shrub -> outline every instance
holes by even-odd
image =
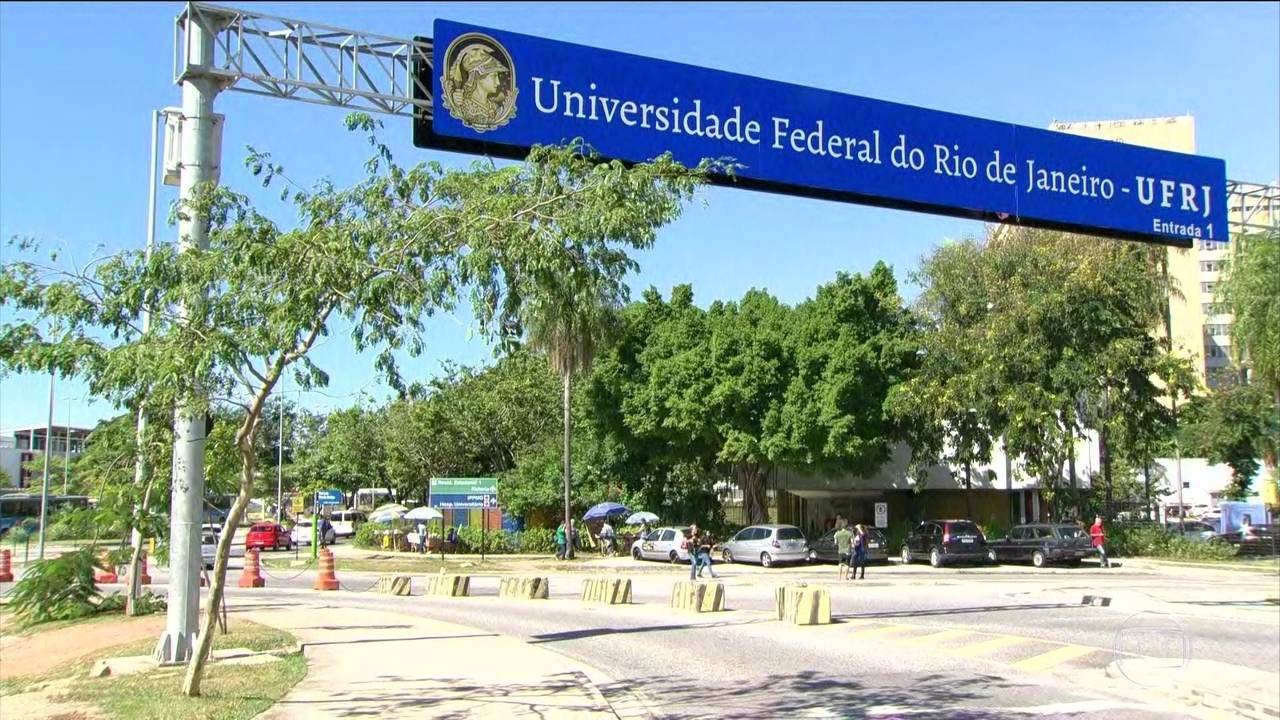
[[[10,603],[20,623],[25,626],[57,620],[74,619],[94,614],[102,599],[94,578],[95,559],[92,547],[84,547],[54,558],[35,561],[12,590]]]
[[[148,592],[141,592],[135,607],[135,612],[138,616],[154,614],[168,610],[166,597]],[[97,613],[124,612],[126,604],[126,598],[124,594],[114,593],[104,598],[97,608]]]
[[[51,518],[46,531],[46,539],[50,541],[59,541],[91,539],[97,537],[120,537],[122,533],[118,528],[103,527],[99,528],[97,511],[87,508],[67,508],[58,512]]]
[[[555,546],[555,530],[547,528],[529,528],[515,535],[513,544],[521,553],[530,554],[546,554],[554,552]]]
[[[459,540],[457,552],[462,553],[480,553],[483,543],[483,552],[493,554],[514,552],[516,541],[512,534],[499,529],[491,529],[486,532],[482,527],[465,526],[460,528],[458,532]]]
[[[1117,524],[1109,528],[1106,546],[1110,555],[1133,557],[1143,556],[1148,557],[1193,560],[1220,560],[1229,559],[1236,556],[1236,548],[1227,542],[1216,538],[1207,541],[1184,538],[1153,523],[1135,523],[1131,524]]]
[[[381,523],[366,522],[360,525],[356,530],[353,541],[357,547],[370,548],[376,548],[380,547],[381,539],[379,535],[382,531],[389,529],[389,525]]]

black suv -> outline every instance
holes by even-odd
[[[901,559],[905,565],[919,559],[927,559],[933,567],[954,562],[986,563],[988,559],[987,545],[982,533],[974,522],[967,520],[927,520],[919,524],[908,536],[901,550]]]
[[[1070,565],[1079,565],[1082,559],[1097,554],[1092,545],[1091,539],[1087,532],[1078,526],[1072,525],[1030,524],[1015,526],[1004,539],[990,541],[990,560],[997,562],[1022,562],[1029,561],[1037,568],[1052,562],[1064,562]]]

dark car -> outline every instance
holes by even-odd
[[[1064,563],[1078,566],[1084,558],[1097,554],[1093,548],[1089,534],[1077,525],[1027,524],[1013,527],[1005,538],[988,542],[989,559],[994,562],[1029,562],[1037,568],[1052,563]]]
[[[989,561],[986,541],[976,524],[968,520],[927,520],[919,524],[908,536],[901,550],[901,559],[905,565],[917,560],[927,559],[933,567],[959,562],[985,563]]]
[[[810,544],[810,551],[809,558],[810,562],[825,562],[838,563],[840,559],[836,549],[834,536],[837,530],[832,529]],[[867,562],[887,562],[889,549],[886,537],[880,530],[868,527],[869,539],[867,553]]]
[[[1237,548],[1237,555],[1246,556],[1280,555],[1280,538],[1277,534],[1277,526],[1272,524],[1251,525],[1250,537],[1244,539],[1240,530],[1217,536],[1222,540],[1228,542]]]

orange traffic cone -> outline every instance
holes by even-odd
[[[95,570],[94,578],[97,583],[109,584],[118,583],[119,579],[114,566],[109,559],[108,552],[104,550],[101,554],[101,567]]]
[[[11,568],[11,550],[0,550],[0,582],[11,582],[14,578]]]
[[[326,548],[319,552],[319,572],[313,586],[314,590],[330,591],[339,589],[339,582],[335,574],[334,560],[332,552]]]
[[[244,558],[244,566],[243,571],[238,583],[238,586],[242,588],[257,588],[265,586],[265,581],[260,574],[259,549],[253,548],[246,551]]]

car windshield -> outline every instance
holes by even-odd
[[[803,533],[797,528],[780,528],[777,535],[779,540],[794,540],[803,539]]]
[[[971,534],[975,535],[979,533],[977,526],[971,522],[953,522],[949,524],[949,532],[953,534]]]

